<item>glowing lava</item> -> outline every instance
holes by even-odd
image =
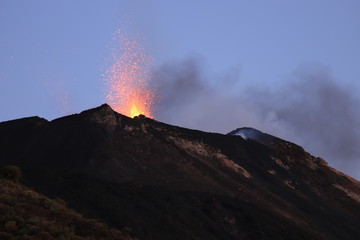
[[[142,114],[146,115],[148,117],[152,117],[152,108],[155,97],[151,83],[152,77],[150,72],[151,62],[152,64],[151,57],[146,54],[145,53],[144,49],[134,35],[134,36],[118,30],[113,39],[118,47],[112,50],[112,64],[105,74],[105,80],[107,87],[107,94],[106,98],[108,102],[114,110],[130,117],[133,117]]]

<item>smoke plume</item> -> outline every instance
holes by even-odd
[[[186,60],[165,64],[154,71],[154,77],[158,83],[158,91],[161,98],[155,113],[155,117],[160,120],[177,125],[212,132],[226,133],[240,127],[252,127],[296,143],[304,147],[311,154],[322,157],[332,166],[356,178],[360,179],[360,134],[358,128],[360,121],[360,102],[356,95],[356,90],[339,84],[331,75],[329,70],[325,67],[317,66],[310,69],[302,69],[294,72],[284,84],[277,88],[267,88],[259,86],[241,86],[242,82],[236,74],[226,74],[210,81],[203,70],[203,62],[195,58],[190,58]]]

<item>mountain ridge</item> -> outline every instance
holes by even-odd
[[[168,125],[141,115],[132,119],[113,111],[109,105],[105,105],[48,122],[40,118],[23,119],[0,123],[0,164],[15,164],[24,169],[24,183],[47,195],[65,199],[72,207],[88,217],[100,219],[113,227],[120,229],[128,222],[136,237],[143,239],[253,239],[328,239],[357,239],[360,235],[360,207],[360,186],[359,182],[329,167],[324,160],[312,156],[299,146],[278,138],[275,144],[266,144],[236,136],[205,132]]]

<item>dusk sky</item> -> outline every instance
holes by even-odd
[[[53,1],[49,0],[0,0],[0,121],[37,115],[49,120],[97,106],[105,102],[105,88],[102,76],[110,64],[111,48],[116,47],[112,39],[116,30],[123,28],[139,36],[144,48],[153,60],[153,81],[159,95],[154,114],[155,119],[173,124],[214,132],[226,133],[236,128],[245,126],[253,127],[297,143],[314,155],[323,157],[333,166],[360,180],[359,92],[360,60],[360,0],[302,0],[296,1],[280,0],[258,1],[227,0],[223,1],[203,0],[196,1],[152,0]]]

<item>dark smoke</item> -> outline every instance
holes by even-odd
[[[300,71],[296,73],[295,79],[281,88],[270,93],[266,93],[262,91],[255,91],[263,98],[255,99],[256,104],[264,111],[273,111],[278,119],[283,123],[283,128],[286,132],[285,137],[302,145],[310,152],[314,154],[325,158],[333,166],[348,173],[353,176],[359,178],[360,138],[358,127],[360,122],[360,115],[358,110],[360,106],[360,102],[356,97],[356,91],[338,84],[331,76],[328,70],[320,67],[315,70],[307,71]]]
[[[323,157],[332,166],[356,178],[360,179],[360,136],[358,128],[360,121],[360,103],[353,88],[343,86],[337,83],[332,77],[329,70],[323,67],[317,66],[312,69],[302,69],[296,72],[281,86],[276,89],[257,86],[241,86],[241,82],[237,74],[226,74],[218,77],[209,83],[208,78],[203,70],[203,62],[195,58],[190,58],[186,60],[166,64],[154,71],[154,76],[158,83],[158,90],[161,97],[154,116],[160,120],[177,125],[206,131],[226,133],[239,127],[253,127],[296,143],[302,146],[309,152],[317,156]]]

